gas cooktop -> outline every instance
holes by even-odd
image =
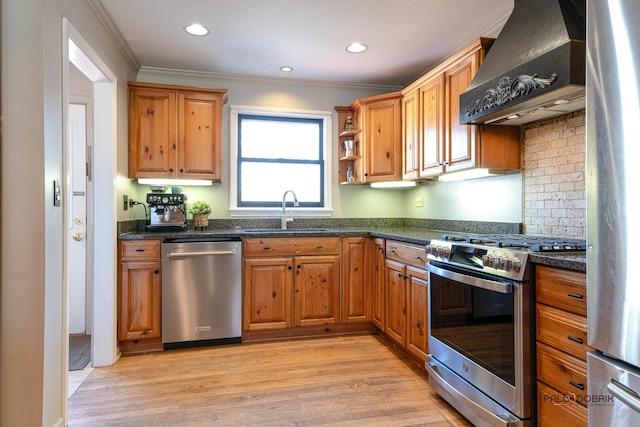
[[[586,251],[586,240],[563,238],[556,238],[541,236],[537,236],[518,234],[476,234],[472,235],[446,234],[441,237],[442,241],[457,243],[466,243],[483,246],[501,248],[509,248],[532,252],[550,252],[573,251]]]

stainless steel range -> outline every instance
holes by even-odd
[[[531,426],[534,374],[532,361],[534,336],[532,331],[533,301],[532,283],[528,257],[529,252],[585,251],[585,242],[580,240],[558,240],[535,236],[519,235],[445,235],[439,240],[433,240],[426,247],[428,262],[426,266],[429,276],[429,359],[426,364],[430,385],[444,398],[476,426]]]

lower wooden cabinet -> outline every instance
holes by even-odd
[[[338,237],[323,237],[321,238],[282,238],[248,239],[244,240],[243,300],[243,331],[259,331],[285,329],[303,326],[316,326],[340,323],[340,241]]]
[[[342,322],[347,323],[371,322],[371,300],[372,290],[371,281],[372,239],[368,237],[346,237],[342,239],[342,254],[341,258],[342,276]]]
[[[372,244],[372,256],[373,260],[371,268],[372,282],[372,323],[381,330],[384,330],[386,325],[385,308],[385,249],[385,239],[379,238],[374,238]]]
[[[267,258],[244,259],[244,292],[243,329],[250,330],[282,329],[292,327],[292,322],[293,258],[271,257]]]
[[[385,303],[384,322],[382,327],[375,323],[390,339],[406,350],[418,360],[426,361],[428,352],[428,298],[427,274],[425,268],[426,256],[424,246],[388,240],[385,249],[384,299]]]
[[[132,341],[156,339],[152,346],[161,348],[161,263],[160,240],[133,240],[119,242],[119,276],[118,299],[118,341]]]
[[[428,276],[425,268],[418,268],[411,266],[407,266],[407,277],[408,303],[409,309],[407,323],[407,341],[406,346],[407,350],[419,359],[426,361],[428,350],[428,309],[429,305],[428,286]]]
[[[586,427],[588,423],[588,410],[584,404],[588,395],[586,360],[586,353],[592,350],[587,344],[586,293],[586,273],[558,269],[545,266],[535,266],[536,308],[536,357],[538,426]]]

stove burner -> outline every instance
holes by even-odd
[[[453,242],[464,242],[484,246],[502,248],[510,248],[524,250],[531,252],[549,252],[572,251],[586,251],[586,244],[584,240],[574,239],[564,239],[539,236],[535,236],[516,234],[491,234],[469,235],[450,235],[444,234],[441,240]]]

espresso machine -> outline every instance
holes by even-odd
[[[186,216],[185,207],[186,195],[182,194],[148,193],[146,199],[148,205],[150,210],[150,223],[146,227],[147,231],[183,231],[186,226]]]

